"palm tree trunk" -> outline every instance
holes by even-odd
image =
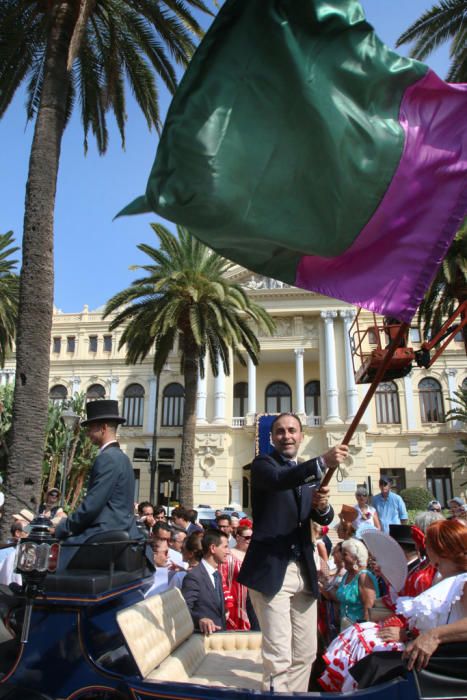
[[[185,508],[193,508],[193,487],[195,452],[196,414],[197,388],[198,382],[198,359],[196,350],[194,347],[191,352],[185,352],[184,370],[185,400],[180,476],[180,500]]]
[[[72,0],[60,0],[53,4],[46,56],[46,61],[40,106],[37,115],[31,151],[26,192],[18,322],[16,345],[16,378],[10,452],[6,483],[5,515],[0,523],[0,537],[5,537],[13,513],[25,507],[35,512],[39,504],[42,462],[47,419],[50,346],[53,306],[53,231],[56,185],[62,136],[65,124],[68,87],[67,56],[75,19]]]

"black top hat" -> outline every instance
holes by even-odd
[[[412,536],[411,526],[406,524],[389,524],[389,535],[399,543],[406,544],[411,544],[415,547],[415,543]]]
[[[87,419],[82,421],[80,425],[85,426],[93,422],[113,422],[122,424],[126,422],[125,418],[119,416],[118,401],[114,400],[97,400],[86,403],[86,407]]]
[[[379,484],[383,483],[386,484],[392,485],[393,481],[392,478],[386,475],[381,475],[379,479]]]

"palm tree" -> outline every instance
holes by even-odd
[[[129,86],[150,127],[160,128],[156,75],[173,93],[176,86],[175,63],[185,67],[193,52],[195,38],[202,34],[190,8],[208,11],[202,0],[16,0],[2,0],[0,4],[0,119],[5,112],[19,86],[26,82],[27,94],[27,117],[35,120],[26,192],[23,238],[23,262],[20,278],[20,294],[16,352],[17,371],[10,457],[6,484],[5,523],[20,505],[17,499],[19,493],[32,511],[36,509],[40,488],[42,454],[47,417],[50,338],[53,308],[53,232],[56,185],[62,137],[75,103],[79,101],[86,150],[89,129],[95,136],[99,153],[104,154],[108,144],[107,113],[113,111],[123,144],[126,118],[125,85]]]
[[[467,300],[467,219],[466,219],[454,239],[448,251],[419,308],[418,315],[424,338],[428,339],[436,334],[447,317],[453,313],[459,304]],[[467,349],[467,326],[463,330],[464,340]]]
[[[12,230],[4,234],[0,234],[0,366],[3,367],[6,353],[12,350],[15,337],[18,308],[19,277],[13,272],[18,260],[11,260],[10,256],[20,249],[17,247],[10,247],[14,241]]]
[[[454,392],[454,398],[449,399],[453,405],[446,415],[446,419],[465,425],[467,422],[467,389],[463,385],[459,390]],[[462,438],[460,440],[461,445],[453,451],[458,456],[452,467],[453,471],[459,471],[463,476],[467,469],[467,440]],[[463,481],[460,486],[465,486],[467,481]]]
[[[241,363],[246,364],[241,351],[246,351],[255,364],[258,360],[259,342],[249,324],[252,321],[267,332],[271,332],[274,327],[272,319],[264,309],[250,300],[242,288],[227,281],[224,276],[232,264],[198,241],[186,230],[178,228],[178,238],[160,224],[151,224],[160,244],[159,249],[143,244],[137,247],[151,259],[150,264],[136,267],[145,271],[148,275],[134,281],[130,287],[116,294],[106,305],[103,317],[118,312],[110,324],[111,331],[120,326],[125,326],[118,347],[126,346],[126,360],[130,365],[140,362],[154,349],[153,369],[156,376],[160,375],[170,353],[178,343],[185,390],[185,403],[180,478],[180,499],[185,506],[192,507],[193,496],[194,445],[196,421],[196,402],[198,371],[204,376],[206,354],[209,358],[213,374],[217,375],[221,364],[226,374],[230,374],[230,349]]]
[[[414,41],[417,41],[409,54],[416,59],[423,60],[434,50],[446,41],[451,40],[450,53],[451,63],[447,77],[448,82],[467,82],[467,46],[466,37],[467,15],[467,0],[441,0],[428,10],[405,31],[398,39],[397,46]]]

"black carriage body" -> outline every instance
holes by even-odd
[[[117,612],[141,601],[152,580],[151,576],[142,576],[141,570],[112,574],[82,569],[78,572],[48,577],[46,584],[46,593],[34,599],[28,640],[25,644],[16,639],[0,644],[0,700],[148,700],[248,700],[278,696],[281,700],[317,697],[331,697],[335,694],[317,692],[300,695],[276,694],[243,689],[213,687],[177,682],[148,682],[141,678],[136,665],[126,645],[116,619]],[[437,695],[426,694],[426,688],[421,691],[412,673],[405,679],[399,678],[367,690],[356,691],[351,696],[365,700],[418,700],[425,697],[467,698],[467,687],[464,695],[461,688],[451,695],[444,682]],[[467,658],[457,660],[460,667],[467,668]]]

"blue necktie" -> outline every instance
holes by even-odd
[[[301,485],[298,486],[294,488],[295,492],[299,500],[300,500],[302,487]],[[290,467],[294,467],[298,464],[293,460],[289,460],[285,463]]]

